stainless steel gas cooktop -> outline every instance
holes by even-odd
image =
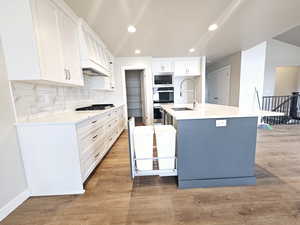
[[[77,107],[76,111],[84,111],[99,110],[103,110],[114,107],[114,104],[95,104],[90,106],[78,108]]]

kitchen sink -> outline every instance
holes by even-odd
[[[172,109],[172,110],[177,111],[188,111],[193,109],[186,107],[175,107],[173,108]]]

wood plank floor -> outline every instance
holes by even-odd
[[[275,128],[271,131],[259,130],[257,149],[257,173],[258,181],[256,186],[215,188],[180,190],[176,186],[176,180],[172,178],[147,177],[135,179],[133,183],[129,176],[129,165],[127,147],[127,134],[123,133],[110,152],[86,184],[86,194],[79,196],[35,197],[28,200],[4,220],[0,224],[5,225],[113,225],[121,224],[128,225],[146,224],[160,225],[205,225],[300,225],[300,126],[285,126]]]

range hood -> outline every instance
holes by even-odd
[[[97,70],[93,68],[83,68],[82,70],[84,75],[91,76],[109,76],[105,74],[104,74]]]
[[[84,75],[91,76],[103,76],[107,77],[110,75],[105,71],[101,71],[94,68],[89,67],[87,68],[83,68],[82,70]]]

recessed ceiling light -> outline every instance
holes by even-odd
[[[208,29],[210,31],[216,31],[214,30],[218,29],[218,25],[217,24],[213,24],[209,26]]]
[[[141,52],[141,50],[137,49],[136,49],[134,53],[136,54],[140,54]]]
[[[189,50],[190,54],[191,53],[195,52],[195,50],[196,49],[192,48],[190,49]]]
[[[128,32],[131,33],[137,32],[136,31],[136,30],[135,26],[131,25],[129,25],[128,28]]]

